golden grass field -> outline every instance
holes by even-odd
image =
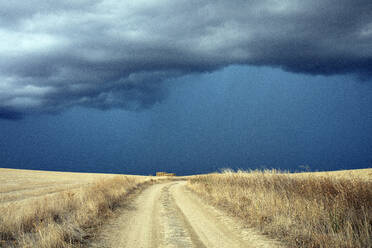
[[[337,171],[332,172],[284,173],[273,170],[261,171],[241,171],[235,172],[228,170],[222,173],[218,173],[196,176],[189,179],[188,187],[217,206],[240,218],[249,226],[259,228],[262,232],[282,241],[290,247],[349,248],[362,248],[372,247],[372,169]]]
[[[46,195],[68,190],[73,190],[92,183],[97,180],[102,179],[108,179],[117,176],[112,174],[77,173],[59,172],[43,171],[29,170],[7,169],[0,168],[0,204],[40,197],[44,197]]]
[[[188,180],[188,187],[211,203],[223,209],[230,214],[239,218],[248,226],[257,228],[263,233],[281,241],[289,247],[310,247],[329,248],[334,247],[353,248],[372,247],[372,169],[325,172],[286,173],[273,170],[263,171],[242,171],[234,172],[230,170],[219,173],[182,177],[172,177],[171,180]],[[113,216],[114,210],[127,202],[129,193],[137,188],[155,182],[154,177],[106,174],[55,172],[6,169],[0,169],[0,247],[86,247],[89,241],[108,217]],[[166,178],[161,176],[155,180]]]
[[[106,174],[54,172],[8,169],[0,169],[0,247],[80,247],[85,244],[85,240],[94,234],[94,230],[123,202],[130,191],[142,184],[151,181],[151,177],[137,176],[130,176]]]

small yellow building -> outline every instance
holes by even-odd
[[[175,176],[175,173],[160,172],[156,172],[156,176]]]

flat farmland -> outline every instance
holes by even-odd
[[[33,198],[41,197],[68,190],[74,190],[100,180],[113,178],[118,175],[112,174],[79,173],[62,172],[44,171],[9,169],[0,168],[0,204],[11,203]]]
[[[291,247],[358,248],[371,247],[372,200],[372,168],[368,169],[318,172],[289,173],[276,170],[234,171],[226,169],[221,173],[217,173],[180,177],[159,177],[107,174],[78,173],[0,169],[0,247],[71,247],[246,247]]]
[[[85,241],[94,235],[98,228],[108,218],[113,215],[114,210],[126,202],[131,192],[153,181],[151,177],[144,176],[109,174],[78,173],[8,169],[0,168],[0,247],[80,247],[88,241]]]

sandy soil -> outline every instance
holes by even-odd
[[[257,233],[253,230],[245,228],[238,221],[227,216],[222,212],[207,204],[201,199],[187,189],[185,181],[179,181],[152,185],[141,193],[128,205],[121,210],[119,217],[111,220],[107,225],[103,227],[102,231],[97,237],[89,246],[92,247],[136,247],[140,248],[161,247],[198,247],[203,248],[220,247],[234,248],[242,247],[246,248],[255,247],[279,247],[279,243],[271,240]]]

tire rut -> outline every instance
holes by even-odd
[[[198,238],[198,237],[179,208],[176,204],[174,199],[169,190],[175,183],[167,186],[162,189],[161,199],[162,207],[161,215],[163,221],[162,225],[164,241],[163,243],[164,247],[170,248],[177,247],[191,248],[195,247],[200,248],[206,248],[202,242]]]

